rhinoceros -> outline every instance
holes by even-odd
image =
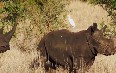
[[[78,73],[75,71],[77,71],[83,66],[85,68],[90,68],[93,63],[95,59],[95,55],[96,57],[98,53],[108,56],[109,55],[113,55],[115,52],[114,43],[112,39],[105,38],[103,34],[107,26],[105,25],[101,30],[97,28],[97,23],[92,23],[94,24],[87,29],[88,30],[84,30],[77,32],[70,32],[69,30],[65,29],[60,30],[52,31],[47,34],[41,39],[37,49],[37,51],[40,51],[40,55],[44,57],[45,57],[44,62],[44,66],[46,71],[48,71],[50,67],[51,68],[56,69],[57,66],[63,66],[61,67],[68,69],[69,67],[69,72],[72,73],[70,72]]]
[[[8,50],[10,50],[9,43],[16,29],[17,23],[16,23],[11,30],[7,33],[3,34],[4,25],[0,30],[0,53],[3,53],[7,51]]]

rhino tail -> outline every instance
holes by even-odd
[[[35,69],[39,67],[40,65],[40,64],[39,60],[41,55],[43,56],[45,51],[44,48],[45,50],[45,39],[43,37],[40,41],[38,46],[37,47],[37,52],[38,56],[35,58],[33,60],[30,65],[30,69]]]
[[[45,56],[46,54],[46,50],[45,41],[45,37],[43,37],[40,41],[38,47],[37,46],[37,51],[40,51],[40,55]]]

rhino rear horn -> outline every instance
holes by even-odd
[[[5,34],[5,36],[8,42],[10,41],[16,29],[17,23],[16,21],[13,27],[9,32]]]
[[[0,30],[0,34],[3,34],[3,30],[4,26],[2,26],[2,28]]]

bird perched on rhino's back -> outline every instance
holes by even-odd
[[[68,15],[68,20],[70,24],[73,28],[76,27],[74,20],[72,19],[70,15]]]
[[[16,29],[17,23],[15,23],[15,24],[11,30],[7,33],[3,34],[4,25],[0,30],[0,52],[2,53],[8,51],[6,50],[10,50],[10,48],[9,43]]]

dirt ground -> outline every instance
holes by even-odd
[[[106,24],[107,24],[111,21],[110,18],[111,17],[107,17],[108,13],[99,6],[94,6],[90,4],[81,2],[77,0],[73,0],[69,6],[67,6],[68,13],[74,20],[76,24],[76,27],[74,28],[70,28],[71,31],[76,31],[74,32],[79,31],[85,29],[89,28],[87,27],[91,25],[92,25],[93,22],[95,22],[99,24],[99,23],[104,22]],[[10,46],[11,44],[11,50],[8,51],[2,54],[0,54],[0,73],[44,73],[43,68],[41,68],[33,70],[29,69],[29,65],[36,56],[37,58],[37,52],[35,51],[29,52],[31,53],[21,52],[21,51],[17,49],[19,48],[15,46],[16,44],[14,45],[12,41],[11,41]],[[116,55],[107,56],[101,55],[99,54],[96,58],[94,63],[93,65],[87,73],[116,73]],[[59,68],[56,72],[57,73],[67,73],[67,71],[65,71]],[[32,46],[32,48],[35,48],[35,46]],[[15,40],[14,37],[12,40]],[[29,24],[29,22],[26,23]],[[18,37],[21,38],[21,37],[22,36]]]

